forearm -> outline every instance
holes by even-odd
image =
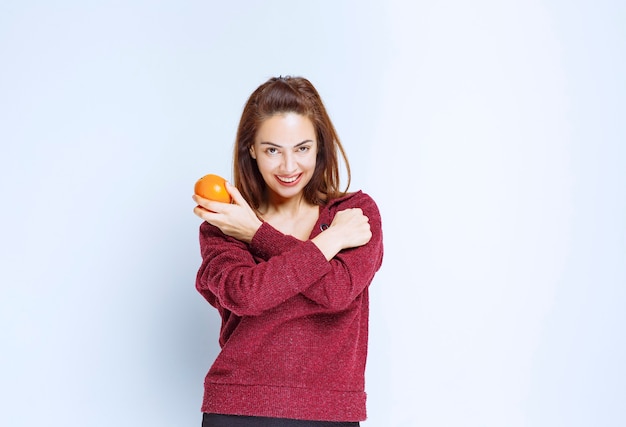
[[[329,228],[324,231],[311,240],[323,254],[327,261],[330,261],[334,257],[341,251],[342,247],[339,239],[335,235],[332,228]]]
[[[312,242],[291,241],[291,239],[272,239],[271,236],[278,232],[267,226],[261,226],[261,236],[255,236],[255,243],[264,243],[260,247],[253,244],[255,254],[260,255],[274,245],[284,250],[282,254],[269,257],[266,261],[260,261],[250,252],[251,248],[239,241],[220,233],[218,229],[205,223],[201,228],[201,250],[203,260],[197,279],[196,288],[211,304],[216,303],[238,315],[258,315],[277,306],[306,289],[331,270],[330,264],[325,260],[323,255]]]
[[[375,241],[363,247],[342,250],[329,261],[330,271],[302,292],[303,295],[326,309],[333,311],[342,311],[354,301],[369,285],[381,265],[383,252],[382,242]]]

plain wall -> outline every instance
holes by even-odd
[[[626,58],[626,9],[620,1],[327,1],[305,2],[271,1],[129,1],[5,1],[0,4],[0,256],[0,424],[7,426],[199,426],[203,378],[217,352],[218,315],[194,289],[195,275],[200,261],[192,195],[194,180],[209,172],[231,177],[231,148],[241,109],[251,91],[272,75],[307,76],[319,89],[348,152],[353,172],[352,189],[363,189],[376,199],[384,217],[385,261],[373,284],[367,387],[369,418],[363,426],[621,426],[626,424],[626,266]]]

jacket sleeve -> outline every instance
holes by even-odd
[[[239,316],[249,316],[258,315],[277,306],[311,286],[331,270],[331,266],[316,246],[310,241],[305,242],[289,239],[266,223],[261,226],[250,245],[244,243],[225,235],[217,228],[205,222],[200,227],[200,243],[202,262],[196,278],[196,288],[213,306],[219,305]],[[258,263],[253,254],[263,252],[263,248],[280,248],[282,252]]]
[[[372,236],[368,243],[359,247],[342,250],[329,262],[331,267],[330,271],[302,292],[305,296],[331,311],[341,311],[348,307],[369,285],[382,264],[383,254],[383,242],[381,218],[379,211],[374,201],[368,196],[364,196],[356,206],[342,206],[341,209],[352,207],[360,207],[369,220]]]
[[[366,245],[341,251],[328,263],[323,256],[321,262],[327,263],[330,267],[326,273],[302,288],[301,293],[310,300],[330,311],[341,311],[348,307],[364,290],[371,282],[382,264],[383,252],[383,242],[381,218],[379,210],[372,198],[364,194],[349,199],[337,207],[337,210],[358,207],[362,209],[364,214],[368,217],[372,233],[372,237]],[[275,239],[259,238],[255,246],[256,254],[264,259],[271,260],[276,256],[280,256],[299,244],[299,240],[291,236],[286,236],[271,227],[259,230],[260,237],[267,233],[275,233]]]

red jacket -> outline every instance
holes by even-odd
[[[372,198],[360,191],[332,201],[320,208],[319,218],[309,238],[314,237],[330,224],[336,212],[358,206],[369,219],[373,237],[366,245],[341,251],[329,262],[311,241],[302,241],[278,231],[264,222],[249,245],[225,235],[219,229],[205,222],[200,227],[200,243],[202,263],[197,275],[196,289],[220,312],[222,320],[219,342],[222,349],[206,376],[202,412],[225,414],[334,421],[360,421],[366,418],[364,380],[367,350],[369,305],[368,286],[382,263],[383,249],[380,212]]]

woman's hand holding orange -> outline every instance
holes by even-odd
[[[232,204],[209,200],[194,194],[193,199],[198,205],[194,209],[194,213],[200,218],[217,227],[225,234],[244,242],[249,243],[258,229],[262,225],[262,221],[258,218],[252,209],[241,195],[236,187],[226,182],[226,188],[233,200]]]

